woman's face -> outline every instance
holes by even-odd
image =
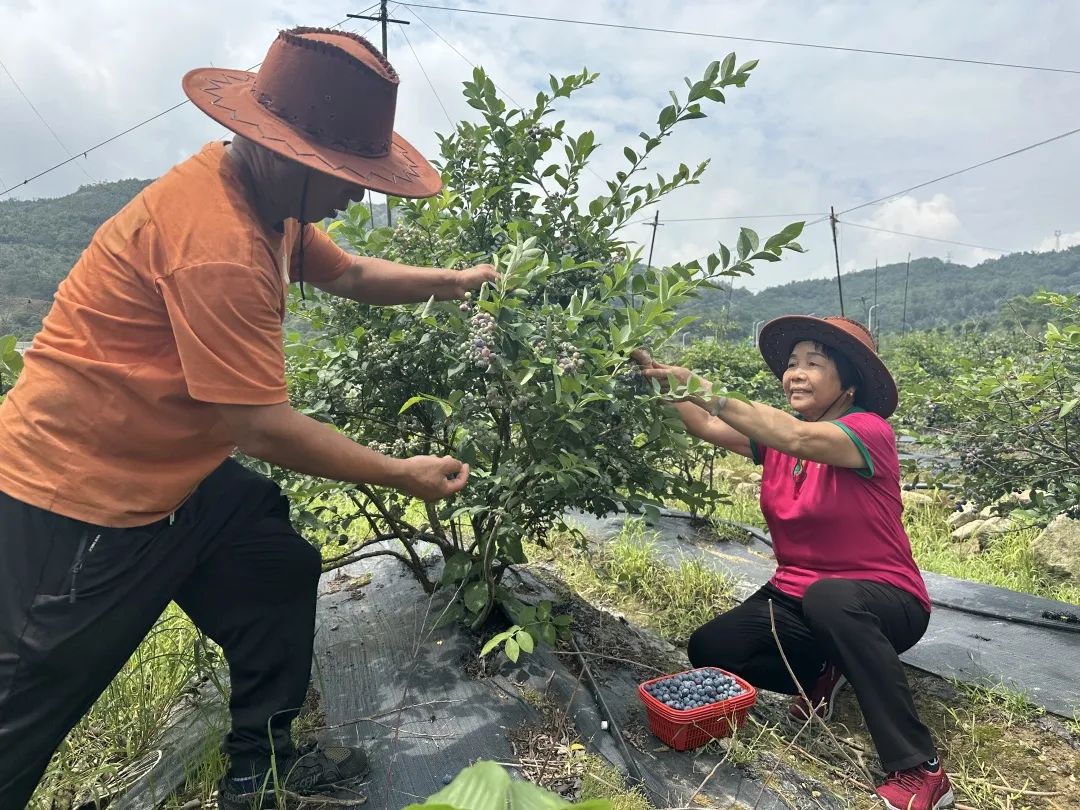
[[[834,362],[826,356],[822,347],[812,341],[803,341],[794,346],[782,379],[784,391],[789,403],[794,410],[809,418],[819,418],[840,398],[843,391],[838,371]]]

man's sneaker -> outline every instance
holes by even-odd
[[[231,771],[220,780],[218,788],[218,805],[220,810],[251,810],[257,808],[291,807],[290,795],[296,797],[308,797],[363,778],[370,771],[366,754],[360,748],[338,747],[317,747],[306,752],[300,752],[277,762],[277,782],[283,791],[282,802],[276,799],[274,774],[270,771],[246,776]],[[358,797],[357,805],[364,800]]]
[[[829,721],[832,717],[837,694],[843,685],[848,682],[846,678],[834,664],[827,664],[824,670],[817,680],[808,694],[814,713],[824,721]],[[800,694],[789,706],[788,713],[793,720],[804,723],[810,719],[810,708]]]
[[[890,810],[937,810],[952,806],[954,799],[950,781],[940,763],[936,771],[931,772],[920,766],[902,771],[891,773],[883,784],[877,787],[876,792]]]

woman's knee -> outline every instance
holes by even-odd
[[[718,617],[700,627],[691,634],[687,647],[688,657],[693,668],[711,666],[738,673],[744,669],[752,647],[745,640],[733,632],[726,619],[726,613]]]
[[[842,617],[858,598],[857,584],[849,580],[836,578],[818,579],[808,587],[803,596],[802,605],[803,614],[808,624],[812,626],[830,623]]]

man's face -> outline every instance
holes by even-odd
[[[334,216],[335,212],[346,209],[350,202],[362,201],[365,191],[363,187],[311,170],[308,178],[307,195],[304,211],[305,219],[314,222]]]

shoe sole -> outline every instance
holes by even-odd
[[[954,802],[954,795],[952,790],[950,789],[934,804],[932,810],[941,810],[952,806]],[[891,804],[886,798],[878,796],[889,810],[907,810],[907,808],[899,808]]]

